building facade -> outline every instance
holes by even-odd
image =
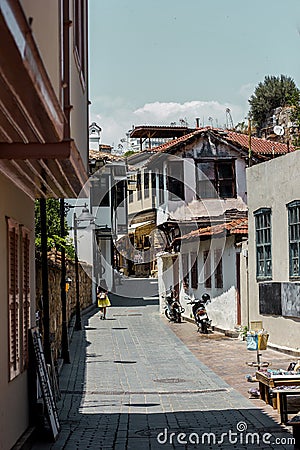
[[[241,241],[247,237],[247,202],[246,169],[248,165],[255,165],[263,161],[286,153],[289,149],[286,145],[252,137],[249,149],[249,136],[238,133],[206,127],[156,148],[152,149],[153,154],[147,166],[156,174],[159,188],[156,196],[158,200],[157,213],[157,228],[165,234],[166,245],[158,259],[158,275],[162,310],[164,305],[163,295],[171,286],[177,290],[181,302],[186,308],[186,314],[191,314],[186,302],[191,299],[200,298],[205,291],[210,294],[212,301],[208,309],[214,326],[224,330],[232,329],[241,322],[241,291],[240,287]]]
[[[249,210],[249,234],[248,265],[249,275],[248,288],[249,292],[242,311],[243,323],[246,324],[252,321],[262,321],[263,326],[269,333],[270,345],[285,348],[300,353],[300,259],[300,187],[298,174],[300,165],[300,153],[297,151],[281,157],[247,169],[248,202]]]
[[[0,6],[0,34],[1,38],[0,61],[1,104],[0,109],[0,225],[1,259],[0,330],[1,338],[0,361],[0,447],[4,450],[12,448],[29,426],[33,418],[31,406],[35,402],[36,390],[29,391],[29,369],[33,363],[28,354],[30,331],[36,324],[34,218],[34,199],[39,198],[51,198],[76,197],[87,179],[88,148],[87,143],[88,98],[87,79],[87,5],[85,1],[60,0],[56,2],[25,0],[2,0]]]

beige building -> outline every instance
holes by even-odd
[[[52,198],[76,197],[87,179],[88,148],[87,143],[88,116],[87,65],[87,2],[82,0],[74,2],[70,0],[49,1],[43,0],[0,0],[0,85],[1,93],[0,116],[0,282],[1,286],[0,301],[0,450],[10,450],[33,422],[32,406],[36,400],[36,390],[29,382],[29,369],[34,362],[29,357],[29,345],[30,331],[36,324],[34,253],[34,199],[39,198]]]
[[[300,354],[300,242],[300,185],[299,180],[300,152],[296,151],[247,169],[247,184],[249,215],[249,238],[248,261],[249,272],[248,285],[248,296],[246,288],[243,292],[245,296],[242,303],[242,316],[244,325],[253,321],[262,321],[263,326],[269,333],[270,344],[280,348],[290,349]],[[245,248],[244,256],[248,256]]]

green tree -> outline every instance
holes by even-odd
[[[284,75],[277,76],[266,76],[263,82],[261,82],[257,85],[253,94],[249,99],[250,109],[250,116],[258,130],[262,128],[265,121],[270,114],[272,110],[278,107],[295,106],[295,118],[299,120],[300,116],[300,106],[299,108],[300,100],[300,91],[292,78]]]
[[[67,255],[68,256],[73,259],[74,257],[74,248],[71,240],[67,235],[64,239],[60,235],[61,231],[60,226],[60,204],[59,200],[55,199],[47,199],[46,202],[47,226],[47,247],[48,251],[54,248],[60,250],[62,245],[64,247]],[[37,199],[35,202],[35,239],[36,251],[39,252],[41,251],[41,231],[40,208],[39,202]],[[65,229],[67,234],[69,228],[66,219],[65,220]]]
[[[134,150],[129,150],[125,152],[123,156],[126,157],[128,157],[136,153]]]

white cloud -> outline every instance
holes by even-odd
[[[125,137],[127,132],[134,126],[141,125],[168,125],[172,122],[180,125],[180,119],[186,120],[191,128],[196,126],[195,118],[199,118],[201,125],[212,125],[218,127],[224,127],[226,124],[226,108],[230,109],[234,124],[244,120],[247,110],[240,106],[227,103],[223,104],[217,101],[205,101],[197,100],[183,103],[173,102],[158,102],[148,103],[136,109],[132,108],[127,104],[123,104],[119,98],[117,101],[112,100],[111,104],[118,106],[112,110],[99,113],[90,113],[90,121],[96,121],[102,129],[101,139],[102,143],[118,146],[120,139]],[[102,104],[98,102],[97,109]]]

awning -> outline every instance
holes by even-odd
[[[151,221],[146,221],[144,222],[136,223],[129,226],[128,228],[128,232],[134,232],[137,228],[142,227],[146,225],[155,224]]]

